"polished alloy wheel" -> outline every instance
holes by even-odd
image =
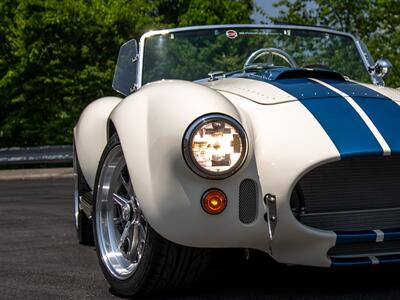
[[[205,268],[209,259],[209,251],[206,249],[186,247],[172,242],[159,235],[151,226],[144,217],[138,202],[133,185],[130,178],[118,136],[114,134],[110,138],[103,152],[97,172],[93,200],[93,228],[96,251],[104,277],[110,285],[116,294],[127,297],[152,293],[158,293],[165,290],[188,287],[192,283],[197,282]]]
[[[73,160],[73,171],[74,191],[74,214],[75,226],[76,230],[78,230],[79,222],[78,218],[79,218],[80,209],[79,204],[79,194],[78,179],[79,181],[78,174],[77,160],[76,157],[75,148],[74,146]]]
[[[98,183],[96,206],[96,227],[98,246],[103,262],[109,273],[116,278],[122,280],[126,279],[134,274],[141,260],[146,243],[147,229],[147,224],[136,198],[129,175],[123,153],[120,145],[116,145],[108,154],[102,167]]]

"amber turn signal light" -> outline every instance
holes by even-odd
[[[211,214],[215,215],[220,213],[226,208],[227,204],[227,200],[226,196],[221,190],[215,189],[210,189],[203,194],[201,202],[203,210],[208,213]]]

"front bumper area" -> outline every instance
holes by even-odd
[[[376,230],[370,230],[350,232],[336,232],[337,236],[336,244],[328,253],[332,262],[332,266],[370,265],[400,263],[400,228],[398,229]]]
[[[291,212],[301,226],[314,231],[316,239],[322,232],[334,234],[335,244],[326,252],[326,256],[333,266],[368,265],[395,263],[400,262],[400,198],[400,187],[398,183],[400,179],[400,156],[372,156],[367,157],[361,156],[341,160],[321,165],[311,170],[298,181],[290,197],[290,204]],[[272,253],[279,256],[288,246],[277,249],[272,235]],[[310,245],[319,245],[320,251],[324,251],[324,238],[321,234],[320,241],[310,241]],[[274,221],[280,225],[279,217],[271,219],[271,209],[268,209],[269,217],[269,224],[274,225]],[[300,225],[293,222],[290,230],[299,230],[297,236],[301,234],[299,229],[295,229]],[[283,218],[290,213],[286,210],[279,213]],[[266,200],[267,206],[273,206],[273,202]],[[302,242],[292,247],[297,250]],[[285,237],[277,236],[278,241]],[[286,222],[290,222],[290,218],[286,218]],[[290,232],[287,227],[286,236]],[[280,207],[286,208],[286,203]]]
[[[326,267],[341,265],[359,264],[359,260],[364,257],[364,262],[372,263],[370,256],[382,256],[382,263],[397,260],[392,255],[400,254],[400,249],[391,244],[390,250],[379,253],[373,249],[377,245],[363,245],[365,249],[360,252],[355,248],[346,257],[334,255],[332,251],[341,239],[341,231],[386,230],[400,227],[395,217],[398,200],[396,199],[398,182],[396,175],[400,167],[400,161],[396,156],[388,157],[379,156],[368,158],[369,153],[358,150],[343,159],[335,146],[319,125],[314,122],[305,122],[307,114],[297,102],[282,104],[276,112],[273,107],[253,113],[255,136],[255,153],[263,196],[271,195],[275,198],[276,210],[275,222],[271,217],[268,201],[265,201],[265,209],[269,214],[267,219],[270,233],[270,253],[273,258],[282,263]],[[308,189],[314,192],[313,196],[315,201],[306,202],[306,209],[311,207],[311,213],[321,214],[316,219],[314,214],[302,214],[303,220],[297,216],[302,213],[302,207],[294,207],[291,202],[299,181],[315,170],[331,165],[339,167],[330,169],[324,174],[316,174],[315,179],[320,180],[320,187],[313,186],[313,181],[309,182]],[[343,181],[330,182],[324,187],[323,182],[328,182],[324,176],[330,175],[335,179],[344,177]],[[358,246],[363,243],[362,238],[351,242]],[[347,165],[342,165],[348,159],[354,159]],[[337,218],[336,212],[342,214],[343,218]],[[359,190],[353,187],[352,183],[359,185]],[[373,259],[376,264],[379,259]],[[381,209],[386,211],[383,215]]]
[[[269,227],[281,228],[279,232],[270,229],[272,255],[281,262],[311,265],[315,265],[316,259],[325,260],[325,264],[317,264],[324,266],[376,265],[377,264],[400,263],[400,220],[399,216],[400,208],[400,187],[398,183],[400,179],[400,156],[384,157],[377,156],[373,157],[356,157],[324,164],[313,169],[299,179],[293,190],[290,197],[286,196],[280,203],[280,208],[277,216],[271,219],[274,209],[274,202],[278,202],[279,197],[274,201],[268,201],[272,195],[266,195]],[[290,210],[286,205],[290,201]],[[294,216],[296,220],[291,219],[290,215]],[[294,252],[288,252],[292,248]]]

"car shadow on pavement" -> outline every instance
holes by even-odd
[[[250,259],[246,261],[244,250],[234,249],[236,250],[217,250],[213,256],[210,266],[206,272],[204,278],[195,285],[189,289],[176,291],[171,293],[148,297],[142,299],[265,299],[390,299],[400,299],[400,287],[398,283],[399,270],[397,266],[386,266],[339,268],[335,269],[329,268],[320,268],[282,265],[277,263],[263,253],[256,251],[251,251]],[[112,295],[117,296],[111,289]]]

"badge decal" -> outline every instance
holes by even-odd
[[[238,33],[234,30],[227,30],[226,32],[226,36],[230,39],[235,39],[238,35]]]

